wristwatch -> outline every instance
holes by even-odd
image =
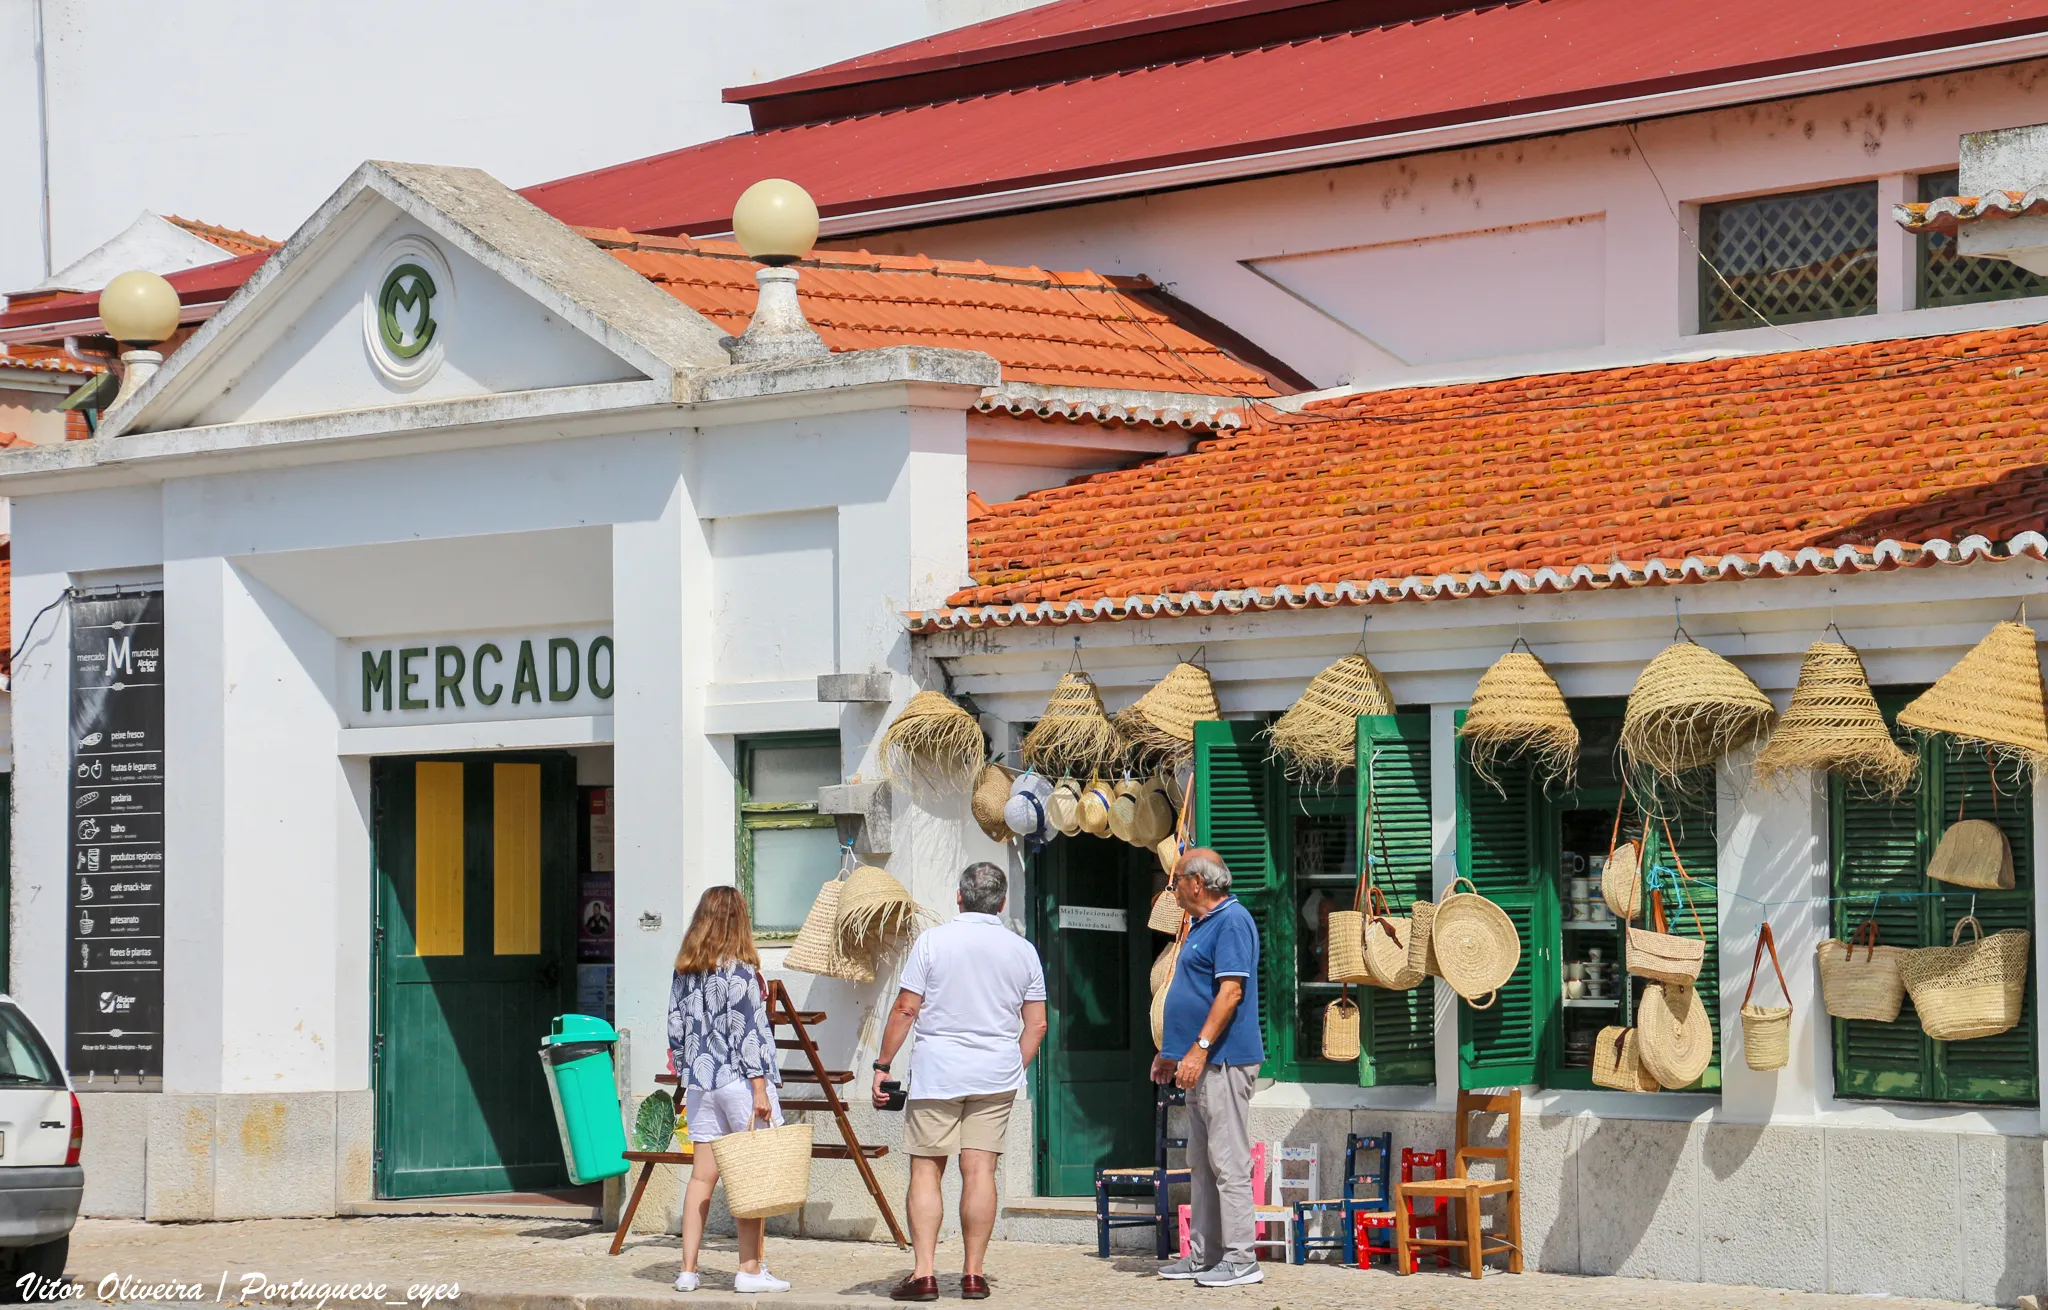
[[[1203,1037],[1197,1037],[1196,1045],[1203,1051],[1207,1052],[1212,1049],[1213,1044],[1210,1039]]]
[[[874,1070],[885,1074],[891,1072],[891,1064],[879,1060],[874,1062],[872,1066]]]

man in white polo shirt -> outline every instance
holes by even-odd
[[[1047,1029],[1044,974],[1035,949],[998,918],[1006,899],[1007,875],[994,864],[976,863],[961,873],[957,917],[920,935],[909,952],[875,1066],[874,1103],[887,1108],[881,1084],[909,1032],[916,1032],[907,1089],[905,1150],[912,1158],[908,1208],[916,1270],[890,1293],[898,1301],[938,1300],[934,1250],[943,1214],[941,1187],[946,1158],[957,1154],[962,1179],[960,1217],[964,1246],[963,1299],[985,1299],[990,1293],[982,1264],[998,1210],[994,1166],[1003,1150],[1012,1103]]]

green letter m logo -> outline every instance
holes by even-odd
[[[425,350],[431,343],[437,326],[431,316],[431,300],[437,291],[432,279],[420,265],[408,262],[393,268],[387,276],[380,292],[378,312],[380,334],[387,348],[398,358],[411,359]],[[417,323],[409,331],[398,319],[400,311],[417,311]]]

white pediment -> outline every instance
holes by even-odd
[[[107,417],[113,433],[257,422],[623,382],[673,383],[678,372],[726,364],[714,326],[482,172],[405,165],[367,164],[179,350],[138,396]]]

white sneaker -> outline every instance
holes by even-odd
[[[1225,1261],[1196,1276],[1195,1283],[1202,1287],[1232,1287],[1259,1283],[1263,1281],[1263,1271],[1256,1262],[1233,1263]]]
[[[698,1273],[687,1271],[681,1271],[674,1282],[674,1289],[680,1292],[693,1292],[699,1289],[702,1282]]]
[[[791,1284],[787,1281],[776,1278],[764,1264],[759,1274],[750,1274],[743,1271],[736,1273],[734,1283],[734,1291],[738,1293],[777,1293],[790,1291]]]

